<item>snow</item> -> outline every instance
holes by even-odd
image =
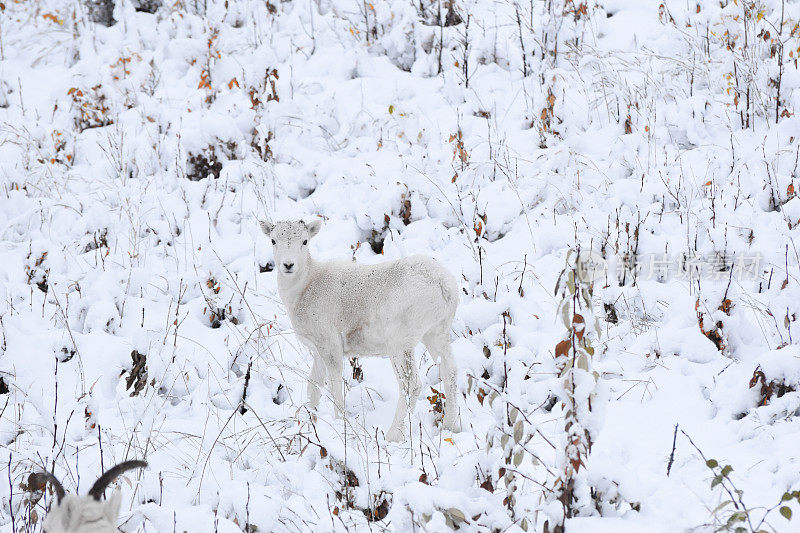
[[[147,0],[118,0],[111,28],[95,23],[81,0],[22,0],[0,4],[0,464],[0,532],[38,531],[53,494],[30,493],[28,473],[52,469],[69,491],[85,492],[101,471],[124,459],[147,458],[149,468],[124,475],[120,530],[130,532],[417,530],[540,531],[565,521],[567,531],[717,531],[736,510],[726,489],[738,490],[751,519],[734,525],[783,532],[798,529],[775,508],[784,493],[800,490],[800,381],[797,174],[800,134],[799,5],[768,0],[752,5],[738,1],[443,1],[440,28],[437,2],[190,0],[166,2],[150,14]],[[363,380],[345,363],[347,419],[336,419],[329,396],[313,414],[304,407],[311,355],[295,338],[277,291],[272,250],[257,221],[319,217],[325,224],[309,246],[314,257],[374,263],[420,253],[433,256],[459,279],[461,301],[452,332],[463,432],[442,430],[435,395],[442,388],[430,354],[417,350],[423,392],[408,423],[409,441],[389,444],[383,439],[399,393],[388,360],[360,360]],[[557,485],[566,465],[568,397],[555,345],[567,337],[554,288],[571,248],[602,255],[609,269],[594,285],[593,308],[600,326],[589,371],[576,377],[578,417],[593,443],[576,477],[576,516],[565,519]],[[724,484],[711,483],[725,464],[733,468]],[[131,372],[139,356],[145,356],[146,371]],[[797,515],[798,499],[781,503]]]

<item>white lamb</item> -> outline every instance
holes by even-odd
[[[93,485],[86,496],[82,497],[70,494],[66,494],[60,482],[53,474],[46,472],[36,474],[38,478],[36,485],[43,484],[49,481],[53,485],[58,501],[52,506],[43,523],[43,533],[118,533],[116,523],[118,518],[121,501],[121,494],[119,490],[115,490],[111,497],[106,501],[100,500],[106,487],[121,474],[130,469],[148,466],[144,461],[133,460],[121,463],[105,472]]]
[[[301,221],[260,222],[262,230],[272,240],[279,293],[285,305],[297,338],[312,351],[313,359],[308,388],[309,403],[313,409],[319,405],[320,389],[326,378],[338,414],[344,414],[342,369],[344,358],[356,356],[389,356],[398,382],[400,394],[393,422],[386,435],[387,440],[398,441],[403,438],[403,422],[419,396],[421,385],[414,356],[414,347],[421,341],[437,362],[444,391],[444,427],[456,432],[459,427],[457,408],[456,369],[450,349],[450,328],[458,303],[458,288],[455,278],[434,259],[419,255],[373,265],[363,265],[350,262],[317,262],[309,254],[308,241],[320,231],[322,221],[316,220],[307,224]]]

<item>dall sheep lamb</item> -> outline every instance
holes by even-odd
[[[125,471],[135,468],[146,467],[148,463],[141,461],[134,460],[121,463],[106,471],[93,485],[86,496],[82,497],[71,494],[66,494],[60,482],[53,474],[47,472],[37,473],[38,483],[43,484],[49,481],[53,485],[58,501],[52,506],[43,523],[43,533],[118,533],[116,525],[119,513],[121,501],[121,492],[117,489],[107,501],[101,501],[102,495],[107,486]]]
[[[393,421],[386,435],[387,440],[398,441],[403,438],[403,422],[420,394],[421,384],[414,355],[414,347],[422,341],[438,364],[445,397],[443,422],[446,429],[459,430],[456,383],[456,369],[450,347],[450,328],[459,300],[457,281],[447,270],[432,258],[418,255],[372,265],[365,265],[342,261],[318,262],[309,254],[308,241],[320,231],[322,221],[316,220],[307,224],[301,221],[260,222],[262,230],[272,241],[280,297],[285,305],[297,338],[312,351],[313,359],[308,386],[308,400],[312,409],[319,405],[320,389],[326,378],[338,414],[344,414],[343,380],[342,375],[344,357],[360,356],[389,356],[399,385],[400,396]]]

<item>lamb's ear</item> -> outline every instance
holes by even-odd
[[[274,228],[274,224],[266,221],[260,221],[259,223],[262,230],[267,236],[269,236]]]
[[[322,222],[320,218],[316,218],[307,224],[306,222],[306,227],[309,233],[309,238],[313,237],[318,234],[322,226]]]
[[[112,524],[116,524],[119,515],[121,504],[121,491],[117,488],[109,499],[105,504],[103,512],[108,519]]]

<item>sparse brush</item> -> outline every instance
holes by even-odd
[[[586,511],[590,506],[589,484],[585,479],[586,464],[592,449],[593,442],[596,437],[589,429],[594,426],[591,419],[597,416],[596,383],[600,375],[593,369],[594,344],[601,334],[593,308],[593,281],[590,270],[586,271],[586,261],[588,254],[581,255],[581,248],[567,252],[567,265],[560,275],[554,292],[562,298],[557,311],[566,329],[566,337],[555,346],[555,358],[563,389],[560,393],[564,412],[565,450],[560,474],[555,486],[563,511],[559,526],[564,527],[564,521]],[[583,477],[580,484],[576,483],[578,477]]]

